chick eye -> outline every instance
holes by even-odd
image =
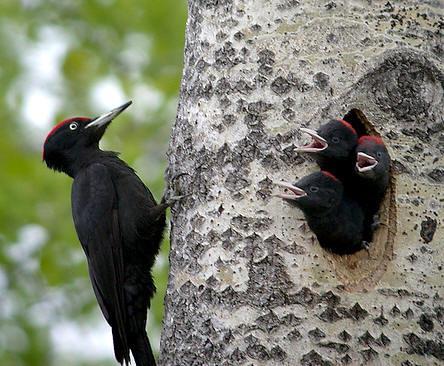
[[[311,186],[309,190],[311,191],[309,192],[315,193],[319,191],[319,188],[316,186]]]
[[[377,152],[377,157],[380,158],[382,157],[382,152]]]
[[[76,130],[78,127],[78,123],[76,122],[74,122],[69,125],[70,130]]]
[[[335,137],[332,137],[332,142],[335,143],[339,143],[340,140],[339,139],[337,136],[333,136]]]

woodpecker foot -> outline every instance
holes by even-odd
[[[190,174],[185,172],[181,172],[176,174],[171,178],[171,182],[175,181],[178,178],[185,175],[190,175]]]
[[[370,257],[370,248],[371,242],[370,242],[363,240],[361,244],[361,248],[365,250],[367,253],[368,257]]]
[[[375,231],[381,224],[381,222],[378,214],[376,214],[373,216],[373,220],[371,226],[372,230]]]
[[[166,200],[166,198],[163,200],[165,205],[166,205],[169,207],[170,207],[175,204],[175,203],[180,201],[185,198],[191,195],[191,193],[189,194],[181,195],[168,197]]]

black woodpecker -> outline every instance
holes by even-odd
[[[100,150],[99,142],[110,122],[129,106],[131,101],[96,118],[75,117],[60,122],[49,133],[44,143],[43,158],[49,168],[65,173],[73,178],[72,193],[72,213],[77,234],[86,256],[92,286],[102,313],[112,329],[115,357],[120,364],[130,364],[130,350],[138,366],[155,366],[155,361],[146,332],[147,310],[155,290],[151,270],[159,250],[165,223],[166,203],[157,204],[152,194],[132,169],[113,152]]]
[[[332,173],[325,171],[316,172],[304,177],[294,184],[283,182],[277,184],[287,189],[287,192],[276,195],[302,210],[310,228],[316,235],[321,246],[325,249],[337,254],[351,254],[365,248],[367,243],[363,242],[363,234],[364,214],[357,202],[344,193],[343,185]]]
[[[353,171],[354,161],[354,153],[358,138],[355,129],[347,122],[343,120],[330,120],[328,123],[321,125],[317,131],[305,128],[299,129],[303,132],[311,136],[312,140],[309,144],[296,148],[300,152],[311,153],[321,169],[329,171],[342,181],[348,181]]]

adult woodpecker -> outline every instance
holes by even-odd
[[[337,254],[351,254],[362,249],[366,248],[366,244],[363,240],[363,234],[364,214],[357,202],[344,193],[343,185],[332,173],[325,171],[316,172],[304,177],[294,184],[284,182],[276,183],[287,189],[287,193],[280,193],[277,196],[294,205],[302,210],[309,226],[316,235],[321,246],[330,251]]]
[[[77,234],[86,256],[92,286],[102,313],[112,329],[115,357],[120,364],[129,364],[131,351],[137,366],[154,366],[155,361],[146,332],[147,309],[155,290],[151,270],[159,249],[165,224],[166,203],[157,204],[152,194],[132,169],[113,152],[100,150],[99,142],[110,122],[132,103],[128,102],[96,118],[75,117],[64,120],[55,126],[49,133],[44,143],[43,158],[49,168],[65,173],[74,179],[72,187],[72,213]]]
[[[391,159],[382,139],[377,136],[368,136],[366,135],[359,138],[355,153],[356,155],[355,174],[353,178],[353,182],[350,186],[352,190],[352,194],[361,206],[365,214],[365,240],[371,242],[374,229],[377,225],[378,220],[376,216],[389,184],[390,174]]]
[[[312,153],[316,161],[320,168],[331,172],[342,181],[347,181],[350,177],[353,171],[354,159],[354,152],[358,138],[355,129],[347,122],[343,120],[331,120],[323,125],[316,131],[306,128],[300,128],[301,131],[311,136],[311,143],[297,148],[298,152]]]

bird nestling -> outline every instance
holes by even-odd
[[[119,363],[129,364],[131,351],[137,366],[154,366],[155,361],[146,332],[147,310],[155,290],[151,270],[159,250],[165,224],[165,210],[168,204],[157,204],[152,194],[132,169],[113,152],[103,151],[99,148],[99,142],[111,122],[115,118],[132,103],[128,102],[121,106],[96,118],[76,117],[62,121],[51,130],[44,143],[43,158],[49,168],[65,173],[74,179],[72,187],[72,213],[77,234],[86,256],[92,286],[102,313],[112,329],[115,357]]]
[[[330,171],[342,181],[347,180],[353,171],[354,153],[358,138],[355,129],[347,122],[343,120],[331,120],[323,125],[316,131],[306,128],[300,128],[301,131],[311,136],[311,141],[306,145],[297,148],[296,151],[312,154],[321,169]]]
[[[368,136],[366,135],[359,138],[355,152],[356,156],[355,170],[350,190],[351,195],[355,198],[362,208],[366,216],[365,223],[365,241],[371,241],[374,229],[378,220],[375,218],[386,191],[389,184],[390,174],[391,159],[382,139],[377,136]]]
[[[345,194],[343,185],[332,173],[325,171],[316,172],[304,177],[294,184],[284,182],[276,183],[287,189],[287,193],[281,193],[277,195],[279,197],[302,210],[310,228],[316,235],[321,246],[330,251],[337,254],[351,254],[362,249],[366,248],[367,243],[363,242],[363,236],[364,214],[357,202]]]
[[[356,172],[361,178],[376,181],[378,181],[378,185],[382,187],[383,191],[387,187],[389,180],[389,175],[391,160],[386,147],[381,137],[364,135],[360,137],[356,148],[356,165],[355,163]]]

